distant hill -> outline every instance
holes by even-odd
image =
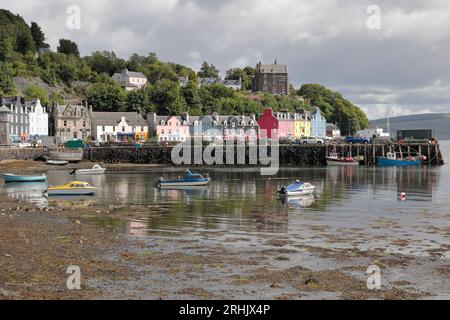
[[[404,129],[433,129],[433,135],[439,139],[450,140],[450,113],[433,113],[431,114],[422,114],[403,116],[396,117],[390,118],[390,131],[395,137],[397,130]],[[372,127],[377,127],[382,128],[386,130],[387,120],[386,118],[369,121]]]

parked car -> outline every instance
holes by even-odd
[[[345,138],[345,141],[350,144],[367,144],[371,142],[367,139],[362,137],[355,137],[349,136]]]
[[[316,137],[303,137],[299,139],[300,144],[324,144],[324,140]]]

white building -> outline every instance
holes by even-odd
[[[199,81],[200,86],[205,86],[215,84],[221,84],[228,88],[230,88],[237,91],[242,89],[242,81],[241,79],[237,80],[223,80],[219,78],[200,78]]]
[[[147,79],[145,75],[143,73],[139,72],[127,71],[129,70],[125,69],[120,73],[115,73],[112,77],[112,79],[116,81],[123,87],[128,91],[131,91],[143,88],[147,83]]]
[[[49,117],[45,107],[42,106],[40,101],[41,100],[37,99],[32,101],[27,101],[25,104],[28,109],[29,127],[29,135],[32,136],[38,135],[41,136],[49,136],[49,129],[48,125],[49,121]]]
[[[147,122],[140,114],[133,112],[91,112],[92,135],[95,140],[99,142],[120,142],[118,141],[127,142],[130,138],[133,140],[146,140],[148,137],[148,126]]]
[[[389,138],[390,136],[390,134],[388,133],[384,133],[382,128],[378,128],[374,129],[367,129],[361,130],[356,132],[356,136],[359,137],[365,138],[371,140],[369,139],[381,137],[382,138]]]

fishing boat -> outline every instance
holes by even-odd
[[[157,183],[159,187],[164,188],[182,187],[191,186],[203,186],[208,185],[211,180],[209,177],[204,177],[197,173],[193,173],[189,170],[186,170],[184,176],[185,177],[179,177],[172,179],[165,179],[164,177],[160,177],[158,183]]]
[[[81,175],[99,175],[104,174],[104,173],[106,170],[106,168],[102,168],[100,165],[96,164],[90,169],[81,169],[75,170],[70,174]]]
[[[80,181],[73,181],[61,186],[49,187],[45,192],[48,196],[52,196],[56,195],[63,196],[72,195],[70,196],[79,195],[93,195],[97,192],[97,188],[90,185],[89,183]]]
[[[54,165],[61,166],[67,165],[69,162],[70,161],[62,160],[47,160],[46,163],[50,165]]]
[[[331,153],[327,158],[326,156],[326,161],[328,166],[352,166],[359,165],[358,161],[355,158],[351,157],[345,157],[341,156],[336,153]]]
[[[421,165],[423,160],[423,156],[418,156],[403,158],[399,158],[395,153],[389,152],[388,152],[385,157],[377,157],[377,164],[380,166],[419,166]]]
[[[277,194],[290,196],[291,195],[309,195],[314,193],[315,187],[309,183],[304,183],[297,180],[296,182],[288,186],[284,186],[276,192],[279,193]]]
[[[40,175],[36,176],[17,175],[11,174],[2,174],[2,178],[3,178],[5,182],[9,183],[10,182],[41,182],[46,181],[47,177],[45,174]]]

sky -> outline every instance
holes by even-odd
[[[41,26],[51,47],[55,49],[60,38],[69,38],[77,43],[83,56],[98,50],[114,51],[119,57],[128,58],[132,53],[147,54],[154,51],[161,60],[184,64],[198,70],[202,61],[207,61],[218,67],[223,75],[228,68],[254,66],[258,62],[287,64],[290,80],[296,88],[305,83],[319,83],[338,91],[365,111],[370,119],[429,112],[450,112],[450,1],[444,0],[308,0],[72,0],[0,0],[0,7],[21,15],[29,23],[34,20]]]

